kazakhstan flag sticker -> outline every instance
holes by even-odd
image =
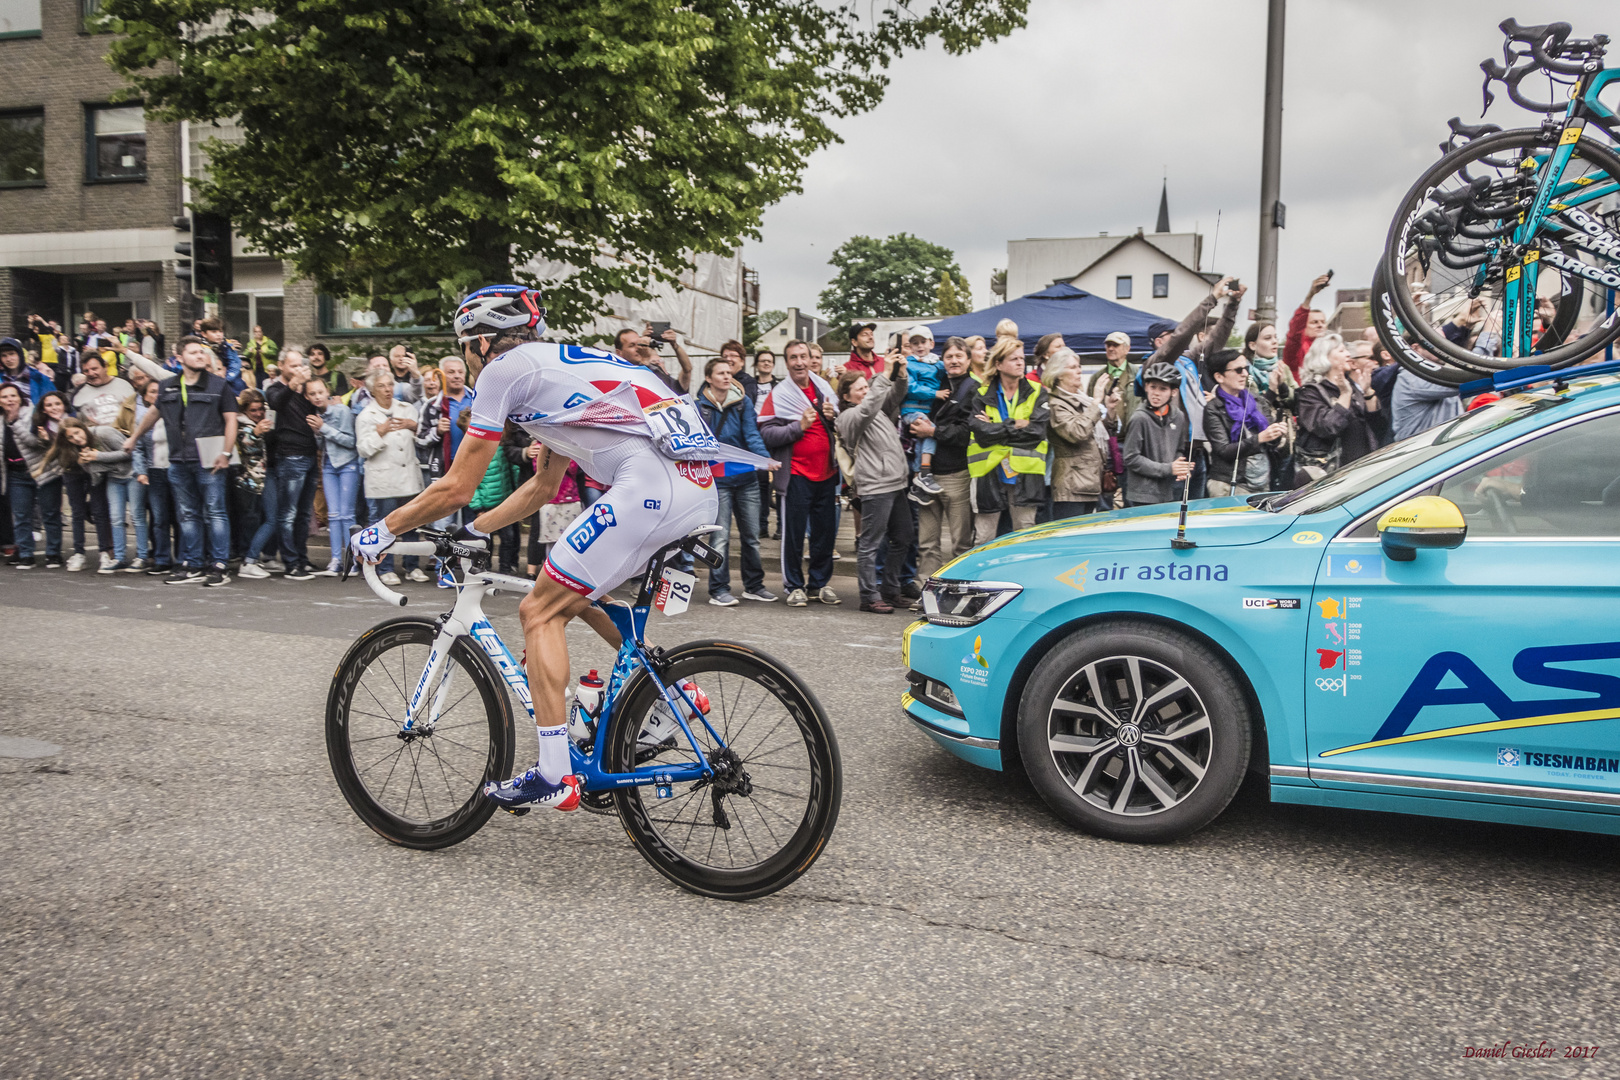
[[[1349,555],[1329,554],[1327,558],[1327,566],[1326,577],[1330,579],[1382,579],[1384,575],[1382,554]]]

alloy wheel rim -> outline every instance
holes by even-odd
[[[1138,656],[1114,656],[1093,661],[1076,671],[1058,691],[1048,715],[1048,749],[1061,777],[1080,798],[1103,812],[1125,817],[1149,817],[1180,805],[1199,787],[1209,768],[1214,742],[1209,714],[1197,692],[1185,678],[1161,662]]]

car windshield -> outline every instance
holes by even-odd
[[[1331,509],[1458,445],[1568,401],[1573,395],[1548,389],[1514,394],[1466,413],[1452,421],[1384,447],[1308,485],[1286,494],[1255,496],[1250,504],[1269,511],[1308,514]]]

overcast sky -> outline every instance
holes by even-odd
[[[1026,29],[965,57],[948,57],[937,47],[894,64],[889,92],[877,110],[841,124],[843,141],[813,157],[802,191],[766,212],[762,241],[745,246],[745,262],[760,271],[762,307],[818,310],[818,295],[830,279],[829,255],[848,236],[909,232],[954,250],[981,307],[991,304],[990,271],[1006,266],[1007,240],[1153,230],[1162,177],[1168,175],[1172,230],[1204,232],[1204,267],[1255,280],[1266,5],[1263,0],[1033,0]],[[1479,61],[1500,52],[1499,21],[1511,15],[1524,24],[1570,20],[1578,37],[1605,31],[1620,39],[1620,6],[1609,0],[1289,0],[1287,19],[1281,194],[1289,212],[1280,245],[1278,309],[1291,311],[1316,273],[1335,269],[1333,288],[1367,287],[1397,200],[1435,156],[1450,116],[1478,123],[1481,106]],[[1510,102],[1499,94],[1487,119],[1509,128],[1538,122]]]

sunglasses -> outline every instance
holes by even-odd
[[[1247,364],[1242,366],[1229,366],[1226,370],[1227,375],[1236,373],[1241,374],[1245,374],[1250,371],[1250,367]]]

